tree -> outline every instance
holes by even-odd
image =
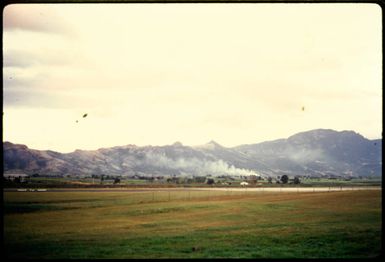
[[[287,175],[283,175],[281,178],[281,182],[284,184],[288,183],[289,178],[288,177]]]
[[[120,178],[115,178],[113,184],[117,184],[121,182]]]
[[[294,184],[300,184],[300,180],[299,177],[295,177],[294,180]]]
[[[206,182],[207,184],[211,185],[215,183],[214,180],[215,179],[209,178],[208,178]]]
[[[206,179],[206,177],[204,176],[195,176],[194,179],[195,182],[198,183],[204,183]]]
[[[268,183],[271,184],[272,182],[272,177],[268,177]]]

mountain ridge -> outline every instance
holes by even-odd
[[[381,176],[382,166],[382,139],[370,140],[353,131],[337,131],[330,129],[317,129],[298,133],[288,137],[254,144],[246,144],[233,147],[225,147],[212,140],[201,146],[187,146],[178,141],[170,145],[158,146],[138,146],[130,144],[94,150],[78,150],[68,153],[61,153],[50,150],[39,150],[31,149],[25,145],[12,143],[7,141],[3,142],[3,154],[4,172],[22,171],[26,173],[39,173],[49,175],[76,175],[107,174],[126,176],[137,174],[144,175],[222,175],[226,174],[237,175],[250,175],[273,176],[283,175],[322,176]]]

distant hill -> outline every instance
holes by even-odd
[[[11,172],[22,171],[28,174],[38,173],[48,175],[68,174],[73,175],[81,175],[102,174],[126,176],[133,175],[209,175],[246,175],[255,174],[265,176],[289,175],[314,176],[380,176],[382,167],[382,139],[369,140],[352,131],[344,131],[340,132],[326,129],[318,129],[296,134],[288,138],[248,145],[242,145],[231,148],[224,147],[212,140],[205,145],[190,147],[178,142],[171,145],[161,146],[148,146],[140,147],[133,145],[120,146],[89,151],[79,150],[65,154],[57,152],[30,149],[24,145],[13,144],[9,142],[3,142],[4,172]]]
[[[319,129],[310,131],[299,133],[292,136],[287,139],[282,139],[250,145],[243,145],[236,147],[236,150],[262,162],[271,169],[272,172],[286,174],[305,174],[313,176],[326,175],[336,175],[371,176],[375,175],[380,177],[382,166],[382,139],[369,140],[358,134],[352,131],[345,131],[339,132],[328,129]]]

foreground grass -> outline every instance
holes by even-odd
[[[173,192],[171,198],[166,191],[156,197],[151,193],[81,192],[77,193],[61,192],[47,192],[43,193],[27,192],[4,192],[4,231],[5,255],[10,258],[257,258],[362,258],[378,256],[381,251],[381,191],[349,191],[345,192],[313,193],[254,193],[230,195],[224,193],[210,196],[203,192]]]

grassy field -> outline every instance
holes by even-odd
[[[133,193],[125,192],[4,192],[4,229],[5,255],[10,258],[215,258],[364,258],[378,256],[381,252],[381,191],[356,191],[313,193],[246,193],[210,192],[180,192]]]

